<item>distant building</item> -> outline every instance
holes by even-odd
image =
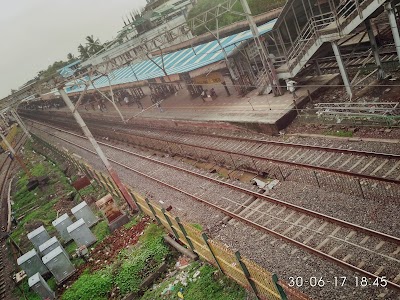
[[[163,41],[161,47],[168,47],[185,41],[190,39],[194,36],[187,28],[186,24],[188,12],[193,6],[194,0],[149,0],[143,13],[128,16],[124,22],[124,26],[118,33],[117,37],[114,42],[105,46],[106,50],[101,52],[81,63],[83,67],[90,65],[96,66],[102,64],[107,61],[115,60],[113,63],[122,64],[144,58],[137,57],[139,51],[134,50],[139,48],[146,42],[158,36]]]

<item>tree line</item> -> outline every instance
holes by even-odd
[[[252,13],[252,15],[256,15],[267,12],[273,9],[283,6],[288,0],[247,0]],[[188,20],[203,13],[211,8],[215,7],[219,3],[226,1],[224,0],[198,0],[195,6],[190,10],[188,16]],[[218,26],[219,28],[233,23],[245,19],[245,17],[232,13],[226,13],[218,18]],[[206,23],[207,29],[204,25],[198,28],[194,31],[194,34],[199,35],[208,32],[207,27],[210,31],[216,29],[216,21],[214,20]],[[243,13],[243,9],[239,0],[233,7],[234,11]]]
[[[81,42],[78,47],[79,57],[75,57],[72,53],[68,53],[65,62],[64,60],[56,61],[51,65],[49,65],[47,69],[39,71],[37,75],[37,79],[50,77],[58,70],[71,63],[77,60],[78,58],[82,60],[86,60],[87,59],[104,48],[104,46],[97,37],[96,39],[91,35],[86,37],[86,42],[83,46]]]

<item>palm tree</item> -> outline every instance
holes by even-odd
[[[87,49],[89,54],[92,55],[96,53],[102,49],[103,49],[103,46],[101,44],[99,39],[94,39],[93,35],[89,36],[86,37],[87,44],[86,42]]]
[[[87,47],[86,47],[81,44],[78,46],[78,50],[80,54],[80,58],[83,60],[89,58],[89,55]]]
[[[68,61],[71,61],[75,59],[74,55],[72,53],[68,53],[67,56]]]

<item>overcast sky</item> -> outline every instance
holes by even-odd
[[[103,43],[107,40],[111,40],[123,26],[122,16],[126,16],[129,12],[146,4],[145,0],[60,0],[21,0],[11,1],[1,0],[0,19],[0,99],[10,94],[11,89],[16,89],[29,80],[36,76],[39,71],[46,68],[55,61],[66,60],[66,56],[70,52],[78,56],[77,48],[80,43],[85,44],[85,36],[92,35]]]

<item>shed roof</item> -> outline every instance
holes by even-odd
[[[193,47],[166,54],[162,57],[160,56],[127,66],[122,67],[113,71],[108,74],[112,85],[116,85],[145,80],[165,76],[163,71],[157,65],[162,66],[163,59],[166,72],[170,75],[188,72],[225,59],[224,54],[216,40]],[[252,32],[249,30],[220,39],[221,46],[225,49],[228,56],[233,52],[235,48],[241,45],[241,43],[252,38]],[[276,18],[258,27],[260,34],[271,31],[276,21]],[[101,88],[109,85],[107,78],[103,76],[94,81],[96,88]],[[78,92],[84,89],[84,85],[75,85],[71,82],[66,89],[67,93],[74,92]],[[93,87],[89,87],[91,90]]]

